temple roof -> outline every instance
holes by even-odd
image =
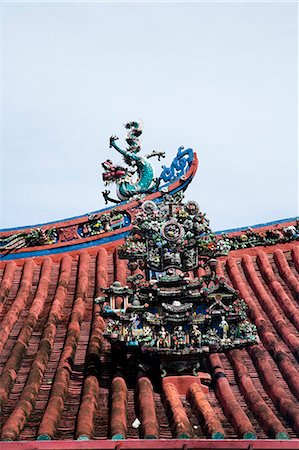
[[[126,284],[127,262],[118,258],[116,250],[122,239],[72,251],[68,248],[54,254],[4,260],[0,261],[0,368],[1,439],[28,441],[49,437],[61,440],[75,439],[93,435],[94,440],[111,438],[111,412],[109,408],[110,396],[127,392],[126,417],[120,414],[119,421],[127,420],[127,439],[145,439],[144,423],[150,420],[153,426],[158,428],[160,439],[173,439],[185,436],[197,439],[211,438],[208,425],[198,412],[196,390],[186,397],[176,387],[170,392],[166,385],[155,386],[149,378],[142,377],[134,383],[130,380],[110,380],[110,345],[103,337],[103,321],[93,300],[102,294],[102,289],[117,281]],[[225,276],[227,283],[239,291],[249,308],[248,315],[259,331],[260,343],[245,350],[234,350],[224,354],[210,356],[211,387],[204,396],[211,408],[211,414],[218,417],[227,439],[243,439],[254,433],[259,439],[292,438],[299,437],[299,374],[298,370],[299,346],[298,330],[299,326],[298,300],[299,296],[299,255],[298,240],[285,243],[232,250],[229,255],[220,259],[218,274]],[[294,220],[260,227],[264,230],[295,224]],[[230,236],[242,233],[238,230],[229,232]],[[154,413],[148,408],[148,404],[154,404]],[[294,448],[290,441],[283,448]],[[141,423],[140,427],[134,424],[136,417]]]
[[[125,373],[111,363],[118,356],[105,338],[105,318],[101,314],[102,297],[110,286],[114,297],[128,295],[127,278],[131,274],[141,276],[144,265],[135,266],[120,257],[118,250],[133,227],[141,208],[163,210],[165,198],[172,206],[193,179],[198,165],[197,157],[193,150],[181,147],[170,166],[164,166],[159,178],[155,180],[148,159],[161,153],[154,152],[141,159],[135,154],[139,152],[138,138],[141,133],[137,122],[128,123],[130,152],[117,147],[115,135],[110,138],[110,145],[127,158],[138,159],[139,181],[131,183],[128,168],[114,166],[109,159],[104,164],[104,180],[117,179],[119,201],[111,198],[108,191],[103,192],[105,199],[119,204],[94,213],[43,225],[0,231],[0,440],[20,442],[1,443],[2,449],[91,448],[131,448],[298,448],[299,424],[299,351],[298,274],[299,270],[298,221],[294,218],[258,225],[248,228],[216,233],[211,241],[206,240],[198,259],[184,268],[192,286],[192,278],[204,278],[204,254],[209,254],[211,269],[222,287],[244,299],[248,307],[247,315],[257,328],[260,341],[244,349],[236,348],[222,354],[212,353],[207,356],[207,372],[200,377],[184,376],[151,378],[150,372],[134,367],[129,353],[125,353],[127,367]],[[206,216],[199,211],[198,230],[209,229]],[[142,262],[146,245],[134,243],[134,252]],[[195,202],[189,202],[190,212],[200,208]],[[230,254],[219,257],[216,276],[215,254],[226,255],[230,248]],[[55,440],[51,446],[45,440]]]

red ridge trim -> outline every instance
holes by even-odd
[[[297,300],[299,300],[299,282],[296,278],[291,271],[288,263],[283,252],[280,250],[276,250],[274,253],[274,260],[281,276],[284,280],[294,295]]]
[[[295,246],[291,251],[292,259],[295,267],[298,273],[299,273],[299,246]]]
[[[113,378],[111,385],[111,405],[110,426],[110,430],[112,439],[125,439],[127,434],[127,415],[126,411],[127,403],[127,386],[125,381],[121,376],[117,376]]]
[[[13,348],[5,365],[2,373],[0,377],[0,414],[7,401],[16,379],[20,367],[25,354],[34,328],[44,307],[45,301],[47,297],[50,283],[50,277],[52,266],[52,262],[50,258],[45,258],[42,267],[38,288],[30,308],[24,325],[18,336]]]
[[[76,433],[76,437],[85,436],[92,438],[94,434],[94,420],[98,406],[99,392],[99,384],[98,375],[101,365],[100,357],[102,352],[103,342],[103,332],[105,328],[105,323],[103,319],[100,315],[100,305],[93,303],[93,315],[90,338],[89,340],[85,365],[85,377],[83,387],[83,392],[77,420]],[[95,288],[96,296],[100,296],[101,288],[107,286],[108,276],[108,252],[104,249],[100,249],[97,255],[96,272],[96,286]]]
[[[142,427],[143,437],[146,439],[159,439],[159,427],[156,414],[156,411],[152,384],[148,377],[143,376],[138,379],[137,384],[138,401],[139,411],[139,416],[141,421]]]
[[[282,337],[284,341],[288,346],[293,353],[298,357],[299,355],[299,339],[292,333],[290,331],[288,326],[275,307],[272,302],[263,285],[257,275],[251,259],[248,255],[244,255],[242,259],[242,266],[247,279],[261,305],[267,314],[274,326]]]
[[[0,288],[0,314],[2,310],[5,303],[6,298],[12,286],[15,272],[17,266],[15,262],[13,261],[9,261],[5,266],[5,268],[3,277]]]
[[[228,353],[228,357],[233,367],[236,381],[249,407],[258,421],[269,436],[275,438],[279,433],[283,433],[288,436],[287,430],[285,428],[270,408],[262,398],[256,389],[251,379],[246,366],[243,360],[242,353],[240,350],[233,350]]]
[[[257,327],[258,331],[263,343],[273,357],[287,383],[296,396],[298,396],[298,372],[292,363],[289,357],[285,352],[282,346],[275,337],[266,321],[262,316],[249,294],[246,284],[242,279],[238,268],[236,262],[235,258],[228,258],[227,263],[227,269],[231,280],[234,286],[238,290],[248,306],[248,314]]]
[[[58,440],[54,442],[48,441],[39,441],[1,442],[1,450],[94,450],[138,450],[142,449],[161,450],[227,450],[233,449],[238,450],[298,450],[299,444],[299,439],[289,440],[272,440],[268,439],[252,441],[253,440],[240,440],[236,439],[218,440],[196,439],[185,440],[183,439],[165,439],[153,440],[127,439],[129,440],[118,442],[111,440],[74,441],[72,440]]]
[[[299,317],[298,310],[293,304],[281,285],[277,280],[273,270],[269,261],[265,253],[259,251],[257,258],[257,263],[259,267],[261,273],[263,277],[280,306],[285,313],[288,318],[294,325],[299,332]]]
[[[0,354],[9,336],[11,329],[18,319],[20,314],[23,310],[26,304],[26,302],[30,293],[33,277],[35,265],[32,259],[28,259],[24,264],[22,276],[18,292],[16,297],[12,305],[2,321],[0,329]]]
[[[193,434],[192,428],[186,413],[181,401],[176,387],[171,383],[164,383],[162,379],[162,381],[164,402],[165,406],[168,411],[172,424],[172,429],[174,437],[182,439],[185,438],[192,438]]]
[[[249,349],[249,353],[253,360],[255,366],[259,373],[263,386],[277,408],[280,412],[290,423],[296,433],[299,437],[299,406],[293,402],[289,395],[287,395],[284,389],[279,385],[279,381],[273,372],[267,356],[265,352],[257,346],[254,346]]]
[[[78,341],[80,336],[81,324],[85,311],[85,300],[88,289],[88,275],[90,256],[86,253],[81,253],[79,263],[77,289],[74,303],[67,331],[66,339],[53,384],[48,404],[40,424],[38,431],[38,435],[47,435],[51,438],[54,438],[64,407],[65,400],[68,392],[68,388]]]
[[[195,413],[199,420],[206,435],[210,438],[216,435],[222,434],[223,438],[226,438],[225,433],[220,421],[217,416],[206,397],[201,387],[198,383],[193,383],[190,387],[188,395],[188,398]]]
[[[119,442],[111,440],[76,441],[70,440],[58,440],[54,442],[48,441],[39,441],[1,442],[1,450],[55,450],[84,450],[138,450],[142,449],[161,450],[228,450],[232,449],[241,450],[298,450],[299,444],[299,439],[289,440],[273,440],[267,439],[254,441],[233,439],[222,440],[192,439],[188,440],[180,439],[167,439],[151,440],[129,439],[125,441]]]
[[[244,438],[249,433],[254,437],[256,437],[255,431],[251,422],[248,417],[240,406],[232,391],[227,379],[224,375],[223,377],[217,377],[216,381],[215,386],[216,395],[223,409],[225,414],[230,420],[239,436]],[[220,358],[218,354],[213,354],[209,356],[210,362],[213,372],[214,378],[218,374],[224,374],[222,363]]]
[[[97,297],[101,295],[102,294],[102,290],[101,289],[108,286],[108,253],[106,249],[102,248],[100,248],[97,255],[97,259],[96,282],[96,295]]]

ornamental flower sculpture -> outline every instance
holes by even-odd
[[[131,234],[119,249],[119,258],[128,259],[132,274],[127,280],[128,286],[118,286],[117,297],[114,285],[104,290],[107,295],[99,300],[102,306],[102,314],[107,320],[106,337],[114,347],[114,351],[120,355],[129,354],[135,359],[135,363],[148,367],[160,366],[162,376],[172,373],[197,373],[204,363],[206,356],[214,352],[221,352],[250,345],[258,342],[256,327],[247,320],[245,301],[239,298],[238,293],[216,274],[217,257],[228,254],[230,247],[229,240],[224,236],[219,241],[210,229],[209,221],[196,202],[192,201],[184,203],[181,195],[171,196],[166,194],[159,204],[152,201],[144,201],[135,216]],[[196,276],[200,265],[205,272],[201,277]],[[134,273],[137,269],[145,270],[145,275]]]

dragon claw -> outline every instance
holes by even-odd
[[[146,155],[146,158],[158,157],[158,161],[160,161],[162,157],[163,159],[165,156],[165,152],[161,151],[159,151],[153,150],[152,153]]]
[[[106,190],[101,192],[103,193],[102,194],[104,198],[105,202],[106,205],[108,202],[108,197],[110,193],[110,191]]]
[[[112,135],[110,138],[110,149],[112,147],[114,142],[119,139],[116,135]]]
[[[112,199],[114,198],[109,197],[110,191],[106,190],[101,192],[103,193],[102,194],[104,198],[105,202],[105,204],[108,204],[109,201],[118,204],[116,203],[120,203],[120,201],[118,200]]]

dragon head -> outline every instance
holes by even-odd
[[[116,182],[121,180],[125,178],[127,174],[127,169],[117,165],[115,166],[112,161],[109,159],[102,163],[102,167],[103,167],[105,171],[102,176],[103,177],[103,181],[107,183],[110,182]]]

